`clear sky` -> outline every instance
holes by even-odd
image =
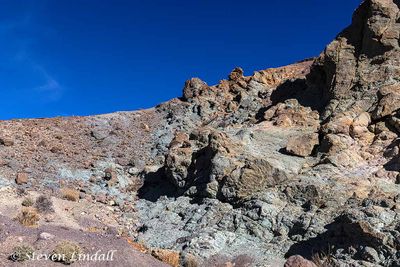
[[[56,116],[97,114],[146,108],[180,95],[185,80],[191,77],[199,77],[209,84],[214,84],[225,78],[234,67],[241,66],[248,75],[257,70],[284,65],[319,54],[338,32],[350,23],[352,13],[361,0],[338,0],[332,1],[310,0],[256,0],[252,1],[226,0],[64,0],[0,0],[0,86],[1,98],[0,119],[49,117]]]

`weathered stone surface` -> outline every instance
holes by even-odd
[[[399,109],[400,109],[400,92],[396,92],[394,93],[389,93],[382,96],[373,114],[374,119],[382,119],[382,118],[392,114]],[[380,92],[382,95],[381,91]]]
[[[264,188],[274,186],[283,182],[289,179],[297,172],[287,165],[283,158],[290,157],[277,153],[277,158],[264,159],[252,146],[256,146],[257,141],[246,143],[237,138],[237,134],[232,136],[209,128],[204,128],[196,131],[191,134],[191,140],[186,135],[183,139],[179,133],[170,144],[170,149],[166,157],[165,166],[166,175],[178,188],[182,188],[187,194],[217,198],[232,202],[245,199],[250,197]],[[267,149],[264,153],[268,153]]]
[[[286,147],[287,152],[299,156],[306,157],[311,155],[315,147],[315,146],[319,144],[319,141],[318,134],[314,133],[309,133],[311,134],[304,134],[299,136],[295,136],[290,138]]]
[[[399,8],[395,1],[379,0],[368,0],[363,2],[354,14],[352,24],[339,35],[326,49],[312,68],[312,72],[316,72],[315,75],[324,75],[320,85],[323,90],[322,94],[327,104],[323,115],[323,119],[328,118],[334,114],[350,110],[359,109],[363,111],[367,111],[371,109],[378,99],[377,93],[381,87],[390,84],[395,76],[394,67],[391,71],[385,66],[397,66],[399,61],[398,44],[399,33],[398,14]],[[381,64],[374,64],[378,59]]]
[[[202,95],[207,90],[209,90],[209,88],[207,84],[205,82],[198,78],[193,78],[187,81],[186,82],[183,91],[183,96],[184,100],[190,100],[194,98]]]
[[[264,119],[269,121],[273,121],[275,125],[283,127],[296,127],[311,128],[316,131],[320,128],[319,116],[318,112],[310,110],[312,108],[301,106],[296,99],[288,99],[284,103],[280,103],[273,107],[267,110],[264,115]]]
[[[97,205],[105,205],[104,212],[108,218],[117,218],[122,233],[149,247],[147,251],[175,266],[186,255],[194,255],[201,266],[217,266],[221,264],[261,266],[266,262],[273,266],[283,266],[289,257],[288,266],[309,266],[314,255],[319,255],[322,263],[338,266],[357,266],[361,264],[373,266],[398,266],[400,261],[398,251],[400,247],[399,199],[400,144],[398,138],[400,132],[399,89],[400,65],[399,40],[399,2],[391,0],[365,0],[355,13],[352,24],[335,39],[318,58],[283,67],[258,71],[246,77],[241,68],[236,68],[218,84],[211,87],[196,77],[186,82],[182,98],[169,101],[152,109],[88,117],[59,118],[40,120],[1,121],[1,137],[12,137],[12,144],[3,142],[0,151],[0,185],[4,188],[12,187],[16,172],[28,172],[31,188],[52,195],[61,185],[79,189],[83,197]],[[24,187],[18,187],[18,194],[24,194]],[[329,250],[329,259],[323,256]]]

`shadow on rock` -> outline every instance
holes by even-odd
[[[138,196],[140,199],[144,199],[152,202],[156,202],[159,198],[163,196],[172,197],[176,197],[179,195],[175,186],[171,184],[165,175],[164,166],[156,171],[148,173],[144,177],[144,182],[142,187],[138,191]]]
[[[326,226],[327,231],[313,238],[296,243],[292,245],[284,257],[289,257],[295,255],[300,255],[310,260],[318,253],[325,253],[329,250],[331,254],[338,250],[341,249],[345,251],[350,251],[355,248],[365,247],[380,248],[384,247],[382,239],[371,230],[369,228],[368,224],[361,221],[356,222],[352,220],[346,215],[341,215],[332,223]]]
[[[279,86],[272,92],[271,97],[272,105],[275,105],[289,99],[296,99],[299,103],[301,105],[305,107],[309,107],[313,110],[320,111],[325,105],[327,101],[314,101],[317,99],[322,100],[322,93],[318,88],[309,86],[309,80],[312,79],[312,73],[307,75],[305,79],[288,80]]]

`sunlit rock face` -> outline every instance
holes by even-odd
[[[132,246],[173,266],[197,266],[187,264],[195,262],[200,266],[269,266],[290,266],[399,266],[400,230],[398,220],[400,209],[400,152],[398,136],[400,129],[400,99],[399,2],[391,0],[372,0],[363,2],[354,14],[352,24],[337,36],[318,57],[282,67],[257,71],[247,77],[239,66],[217,85],[210,85],[198,78],[189,79],[184,85],[182,96],[147,110],[116,113],[99,116],[7,121],[0,122],[0,186],[14,189],[16,194],[8,199],[22,198],[16,193],[23,189],[60,197],[64,188],[74,188],[85,207],[106,212],[99,217],[104,224],[111,224],[127,235]],[[78,216],[70,225],[75,226],[86,221]],[[13,217],[9,208],[1,213]],[[56,210],[66,208],[56,203]],[[71,214],[85,214],[84,209]]]

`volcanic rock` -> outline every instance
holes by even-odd
[[[32,192],[53,196],[55,204],[54,220],[43,223],[54,224],[69,220],[67,226],[82,230],[89,239],[98,240],[84,231],[111,231],[116,235],[127,236],[160,259],[173,265],[180,264],[185,255],[193,255],[200,266],[217,266],[222,263],[251,266],[313,266],[311,260],[318,256],[322,263],[338,266],[399,266],[400,230],[399,222],[400,122],[399,96],[400,56],[399,38],[400,30],[400,3],[396,0],[365,0],[355,12],[351,23],[318,57],[282,67],[257,71],[247,77],[241,68],[236,68],[217,85],[209,85],[195,77],[185,83],[182,97],[161,104],[154,108],[133,112],[122,112],[98,116],[26,120],[1,121],[2,136],[11,138],[13,142],[3,142],[0,151],[0,197],[6,202],[0,212],[10,220],[15,219],[15,203],[21,203],[22,199],[9,200],[8,190],[14,190],[15,173],[29,172],[29,190],[18,189],[15,194],[20,198]],[[60,187],[77,188],[87,196],[79,202],[67,203],[57,197]],[[98,212],[92,216],[83,216],[94,208]],[[83,201],[87,210],[76,210]],[[1,248],[0,255],[8,255],[7,248]],[[16,182],[23,183],[28,180],[17,176]],[[128,256],[136,247],[127,246]],[[14,239],[4,236],[5,242],[12,243]],[[49,231],[45,226],[40,231]]]
[[[304,134],[300,136],[295,136],[290,138],[286,147],[287,152],[291,153],[295,155],[304,157],[309,156],[311,155],[313,151],[315,146],[319,144],[318,135],[319,134],[313,133],[309,134]]]
[[[28,183],[28,174],[26,173],[18,173],[15,180],[16,184],[20,185]]]

